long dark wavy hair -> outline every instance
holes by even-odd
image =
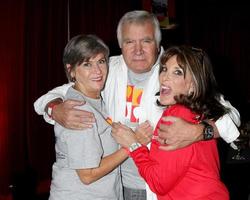
[[[186,95],[182,94],[174,97],[177,103],[185,106],[189,108],[194,112],[203,116],[203,119],[211,119],[216,120],[228,112],[228,109],[223,106],[220,102],[221,95],[219,92],[216,80],[213,72],[213,68],[210,60],[206,52],[201,49],[196,48],[185,45],[178,46],[173,46],[167,49],[163,54],[160,59],[160,69],[159,73],[161,73],[163,68],[166,63],[171,57],[176,56],[178,65],[183,69],[184,73],[184,79],[188,69],[192,76],[194,83],[194,92],[190,94]]]

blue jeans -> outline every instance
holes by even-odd
[[[134,189],[123,187],[124,199],[125,200],[146,200],[146,190]]]

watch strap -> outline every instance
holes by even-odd
[[[143,145],[139,144],[141,143],[136,142],[132,143],[129,147],[129,152],[133,152],[134,151]]]

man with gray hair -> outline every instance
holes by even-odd
[[[157,19],[153,14],[146,11],[132,11],[126,13],[120,20],[117,29],[117,36],[122,55],[110,57],[109,64],[109,74],[102,95],[108,111],[113,121],[122,123],[134,129],[143,122],[148,121],[154,128],[161,115],[162,111],[156,104],[157,97],[156,94],[159,90],[159,83],[158,79],[159,71],[159,58],[164,49],[160,47],[161,37],[161,33],[159,23]],[[209,139],[207,133],[207,128],[213,132],[210,138],[217,137],[221,137],[227,142],[231,142],[237,138],[239,133],[235,124],[240,125],[239,113],[231,104],[222,98],[221,102],[231,109],[230,114],[224,116],[215,122],[209,121],[208,123],[210,127],[206,127],[202,124],[194,125],[175,117],[173,124],[169,126],[161,126],[159,132],[161,137],[159,141],[169,145],[163,147],[164,150],[168,150],[180,148],[203,139]],[[67,128],[80,129],[91,127],[93,117],[91,113],[86,112],[73,108],[84,103],[71,100],[63,101],[67,88],[73,83],[70,83],[53,89],[41,97],[34,103],[35,109],[38,114],[43,115],[46,121],[52,124],[56,121]],[[147,188],[145,182],[140,176],[133,161],[130,157],[121,165],[121,169],[125,200],[135,200],[156,199],[152,192]],[[134,144],[129,151],[134,151],[140,144]]]

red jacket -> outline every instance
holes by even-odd
[[[177,200],[196,200],[194,199],[205,200],[211,199],[216,200],[225,200],[229,199],[229,194],[224,184],[220,180],[219,167],[219,159],[216,141],[215,139],[208,141],[201,141],[184,148],[173,151],[168,151],[160,150],[158,141],[152,140],[150,151],[144,146],[131,153],[131,155],[137,166],[141,175],[148,184],[159,200],[168,200],[172,199]],[[167,116],[175,116],[180,117],[192,123],[199,123],[195,117],[197,115],[193,113],[187,108],[180,105],[174,105],[164,111],[162,117]],[[158,135],[158,127],[162,120],[160,119],[154,132],[155,137]]]

